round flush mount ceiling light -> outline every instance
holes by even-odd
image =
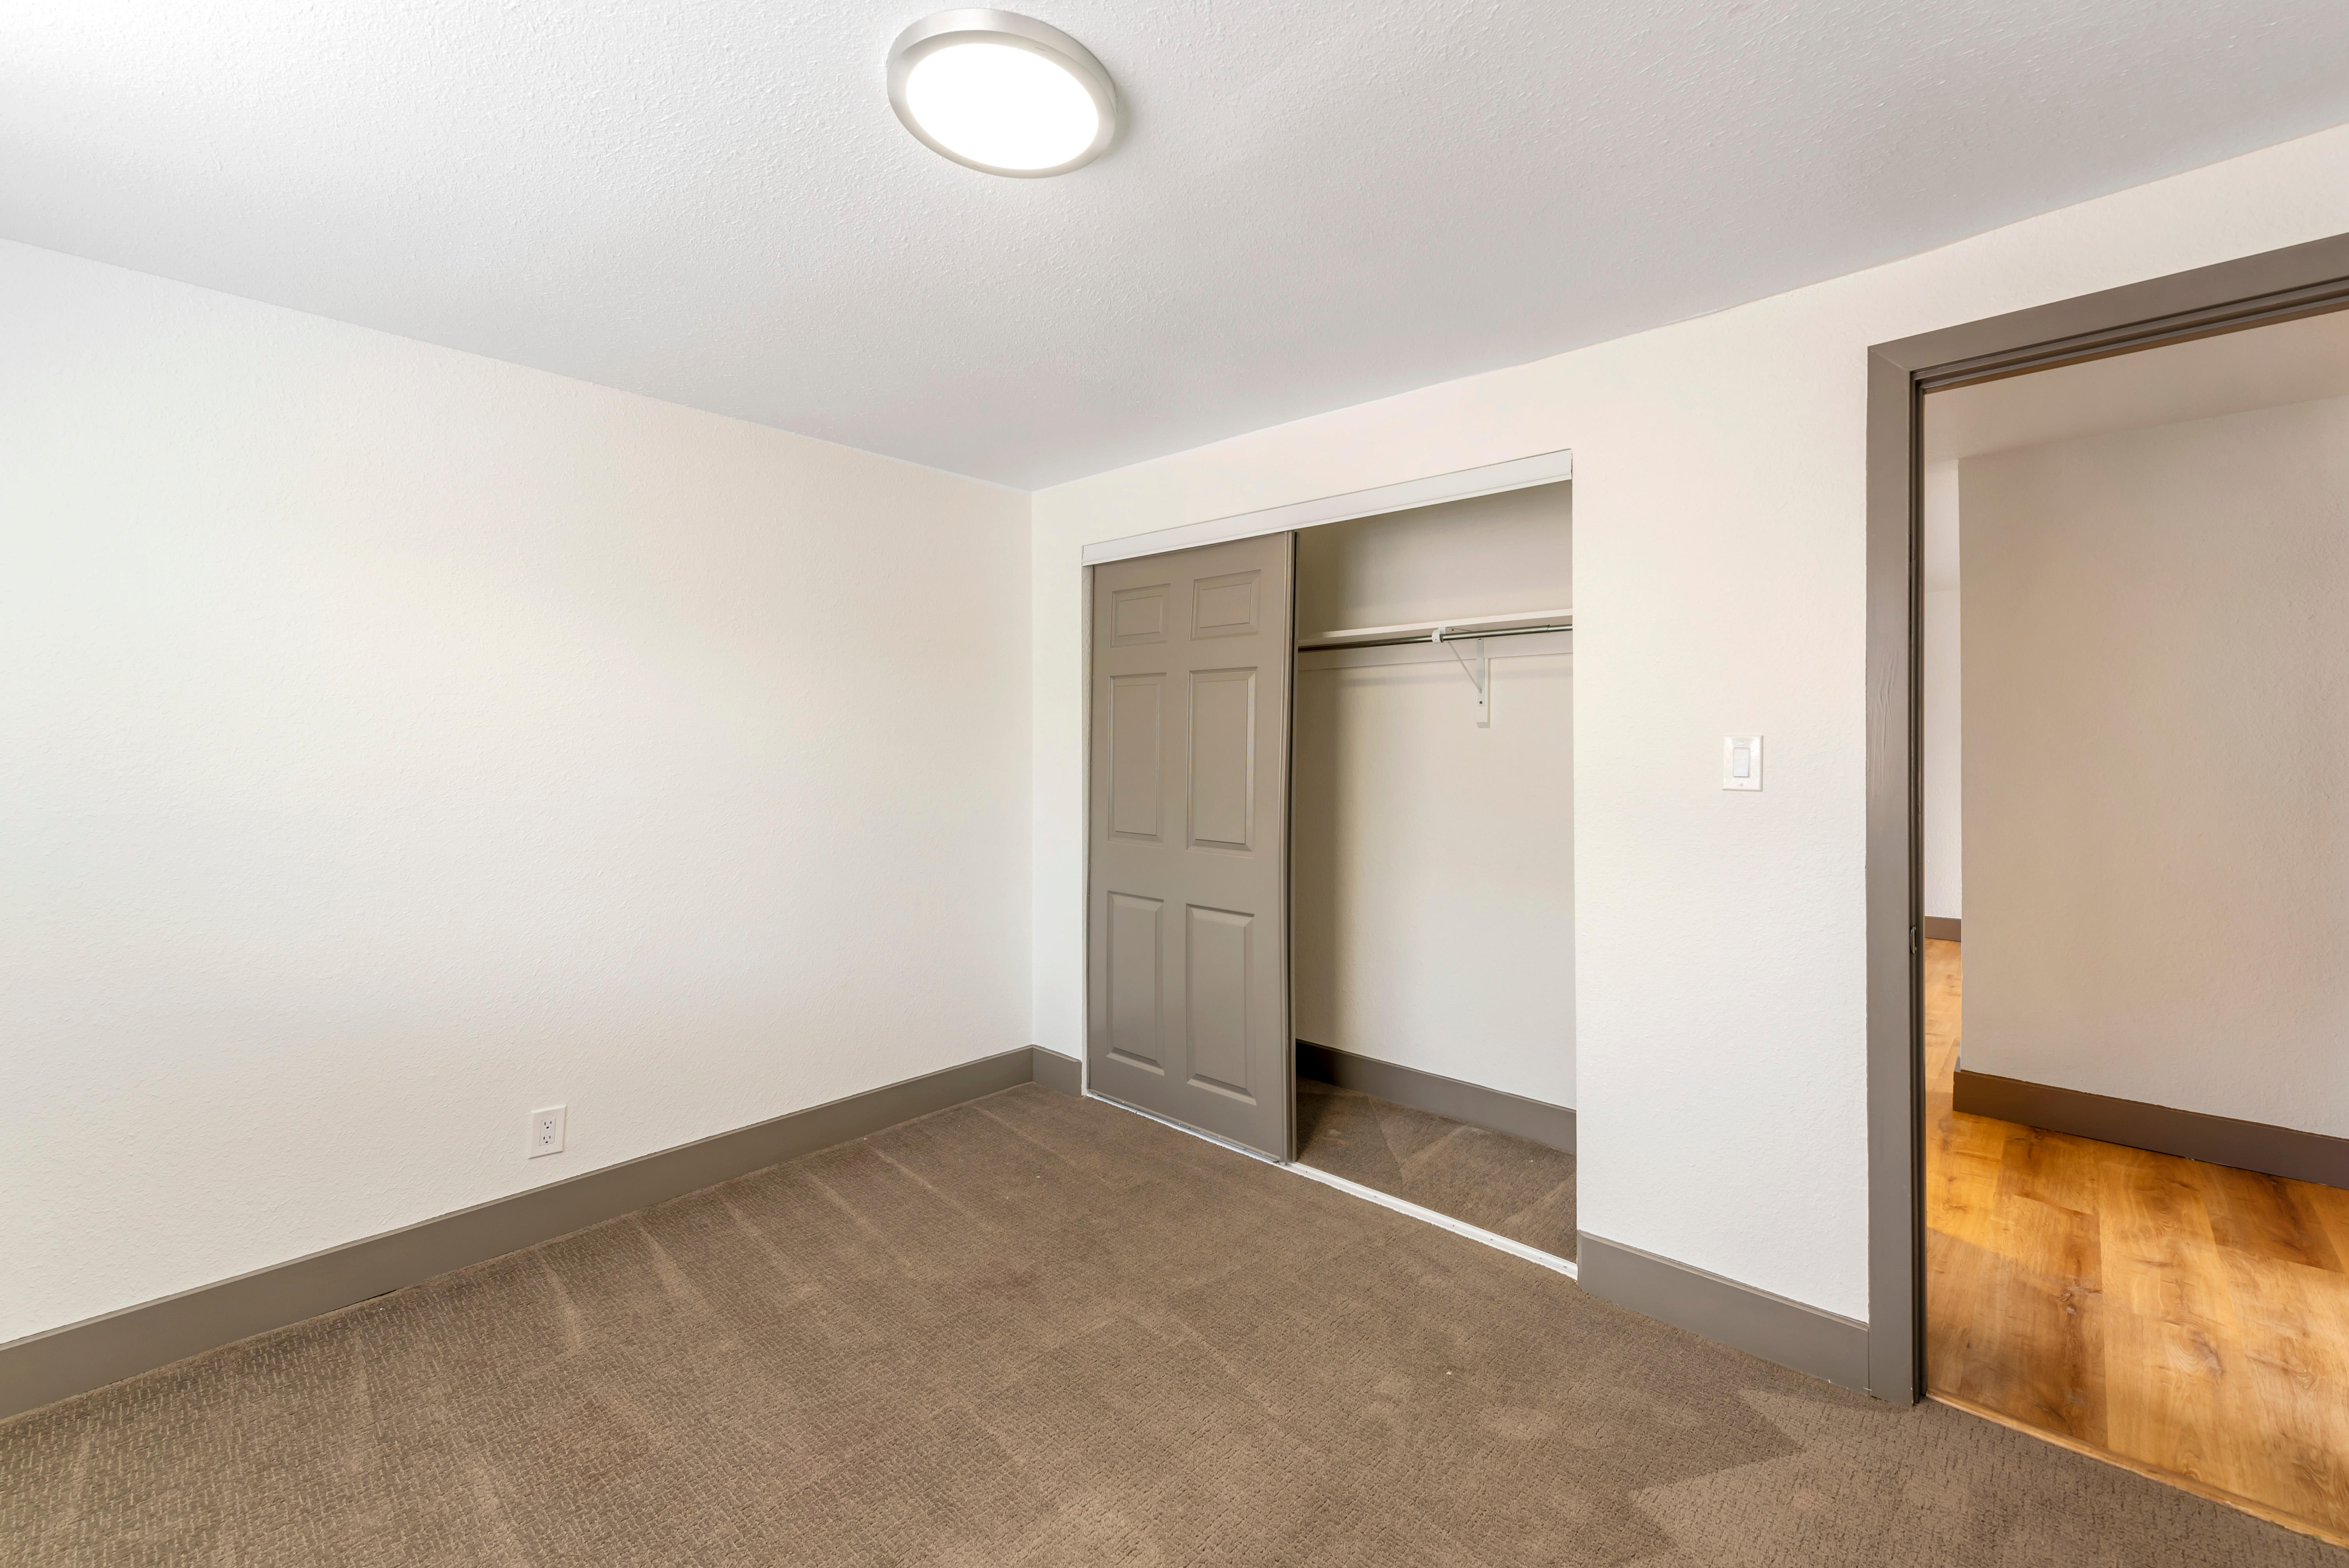
[[[910,132],[930,149],[967,167],[999,175],[1033,179],[1067,172],[1092,161],[1108,148],[1117,130],[1117,98],[1108,74],[1087,48],[1060,30],[1026,17],[996,9],[959,9],[941,13],[910,26],[893,44],[887,63],[891,106]]]

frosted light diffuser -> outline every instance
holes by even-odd
[[[953,160],[987,172],[1030,178],[1066,172],[1090,161],[1106,149],[1116,133],[1115,90],[1097,60],[1074,39],[1043,24],[1006,12],[971,9],[941,13],[906,29],[891,49],[888,76],[891,102],[899,118],[916,139]]]

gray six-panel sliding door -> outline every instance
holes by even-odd
[[[1276,1158],[1289,1157],[1292,1072],[1288,971],[1288,765],[1290,696],[1292,534],[1279,533],[1093,567],[1089,832],[1088,1070],[1092,1091],[1206,1130]]]

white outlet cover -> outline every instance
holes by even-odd
[[[1723,789],[1759,791],[1763,787],[1763,738],[1759,736],[1733,736],[1724,738],[1722,784]]]
[[[562,1105],[536,1109],[531,1113],[528,1132],[527,1157],[532,1158],[560,1152],[564,1149],[567,1108]]]

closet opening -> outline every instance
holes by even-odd
[[[1563,453],[1394,488],[1398,506],[1090,566],[1087,1090],[1568,1274],[1576,1258],[1571,488]]]
[[[1297,1161],[1310,1170],[1563,1261],[1576,1257],[1571,485],[1564,482],[1331,524],[1299,534],[1291,800]]]

